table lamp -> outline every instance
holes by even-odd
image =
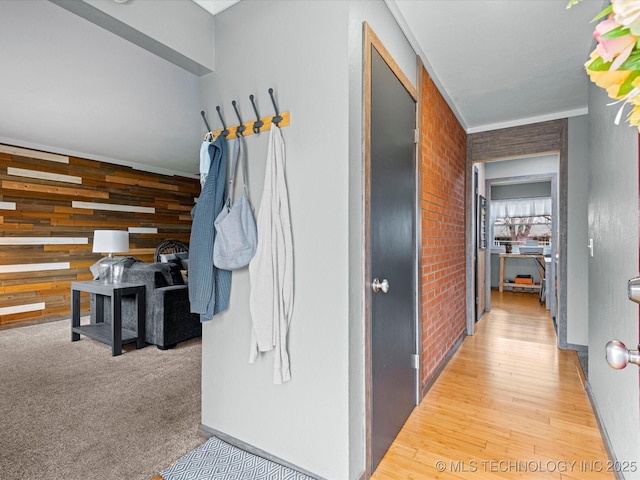
[[[128,231],[111,230],[94,230],[93,253],[108,253],[109,256],[100,261],[99,268],[100,270],[99,279],[105,283],[120,283],[123,271],[122,265],[119,265],[120,261],[114,258],[114,253],[121,252],[129,252],[129,235]]]

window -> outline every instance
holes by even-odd
[[[549,245],[552,237],[552,224],[550,215],[545,215],[541,216],[501,217],[496,218],[493,224],[494,232],[494,245],[503,245],[507,243],[514,245],[525,245],[529,242],[533,241],[537,241],[539,245]]]
[[[542,246],[550,245],[552,235],[551,198],[532,198],[526,199],[497,200],[491,202],[491,219],[493,246],[499,246],[508,244],[515,245],[525,245],[535,242]]]

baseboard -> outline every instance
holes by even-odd
[[[562,349],[567,350],[574,350],[580,352],[588,352],[588,346],[584,345],[574,344],[567,343]]]
[[[316,480],[328,480],[323,477],[321,477],[298,466],[284,460],[256,447],[240,440],[232,436],[202,424],[200,426],[200,433],[207,438],[214,436],[236,447],[263,458],[300,472]]]
[[[421,400],[423,399],[435,383],[440,375],[444,370],[447,365],[453,356],[457,351],[466,337],[467,336],[466,331],[463,331],[459,338],[456,341],[453,346],[447,354],[444,359],[434,372],[431,377],[422,388],[421,396]]]
[[[610,439],[602,421],[599,410],[591,389],[589,382],[587,380],[585,389],[591,404],[604,444],[607,454],[609,458],[610,464],[614,465],[618,464]],[[625,480],[624,474],[615,469],[614,470],[615,476],[617,480]]]
[[[572,350],[576,352],[575,360],[576,364],[576,369],[583,387],[586,391],[587,385],[587,373],[583,367],[582,363],[579,356],[580,353],[586,353],[588,358],[588,346],[583,345],[571,344],[566,344],[564,350]],[[586,367],[588,371],[588,364]]]

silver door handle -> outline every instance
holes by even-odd
[[[382,291],[382,293],[388,293],[389,289],[389,283],[387,279],[383,279],[381,282],[378,278],[373,279],[372,288],[375,293],[379,292],[377,291]]]
[[[640,351],[636,350],[629,350],[625,344],[617,340],[612,340],[607,343],[606,348],[606,359],[610,366],[615,369],[623,369],[630,363],[640,365]]]
[[[628,280],[628,296],[629,300],[633,301],[640,304],[640,277],[636,277]]]

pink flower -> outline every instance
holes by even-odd
[[[611,39],[605,39],[601,36],[621,25],[613,19],[610,18],[601,22],[597,25],[593,34],[598,43],[597,50],[599,54],[605,62],[613,62],[609,70],[617,70],[629,56],[635,45],[637,38],[629,34]]]

